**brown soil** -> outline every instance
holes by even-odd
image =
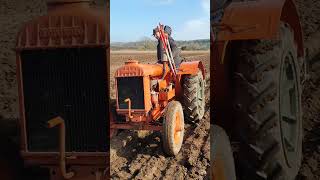
[[[312,65],[312,68],[310,73],[311,79],[305,83],[303,91],[302,99],[303,105],[303,123],[304,131],[303,154],[303,160],[299,175],[297,179],[306,180],[316,180],[320,179],[320,128],[319,130],[320,124],[320,88],[319,90],[320,84],[320,75],[319,77],[320,69],[320,60],[319,62],[320,57],[317,57]]]
[[[297,7],[299,12],[301,24],[303,29],[304,34],[304,38],[305,40],[311,35],[316,32],[320,30],[320,1],[318,0],[295,0],[296,4]]]
[[[206,123],[198,125],[198,127],[187,126],[186,138],[182,152],[177,158],[165,158],[160,147],[160,136],[156,133],[149,134],[144,138],[138,137],[138,132],[121,132],[112,142],[112,170],[112,177],[134,177],[138,178],[150,172],[157,178],[160,174],[164,177],[174,178],[173,174],[179,177],[187,174],[191,178],[192,174],[198,173],[198,177],[204,177],[207,175],[201,175],[206,169],[204,164],[208,163],[208,135],[203,132],[208,132],[208,121],[203,121]],[[0,107],[0,114],[6,120],[1,120],[1,124],[8,121],[13,122],[18,118],[18,113],[17,86],[15,72],[15,54],[13,50],[15,43],[15,37],[22,24],[36,16],[45,14],[46,10],[45,4],[45,0],[30,0],[26,1],[20,0],[2,0],[0,4]],[[320,179],[320,172],[319,168],[320,160],[320,133],[319,129],[320,123],[320,90],[319,65],[314,64],[311,80],[306,83],[303,95],[304,119],[305,138],[304,143],[304,158],[299,179],[305,179],[312,180]],[[315,32],[319,32],[320,20],[320,0],[296,0],[304,32],[304,39],[308,39]],[[154,61],[155,55],[150,55],[150,62]],[[193,153],[201,153],[194,155],[190,153],[195,149]],[[101,4],[105,0],[101,0],[97,3]],[[153,167],[161,167],[158,169],[153,169]],[[139,56],[134,58],[141,60]],[[316,60],[320,60],[319,56]],[[128,57],[127,54],[124,58]]]
[[[296,178],[299,180],[316,180],[320,179],[320,118],[320,89],[319,91],[320,83],[320,75],[319,77],[320,69],[320,56],[312,59],[311,69],[310,76],[310,80],[305,83],[303,89],[302,97],[303,115],[304,138],[303,145],[303,160],[300,171],[299,176]],[[313,34],[319,33],[320,29],[320,1],[316,0],[294,0],[296,1],[304,33],[304,39],[307,40],[313,37]],[[320,41],[320,39],[314,41]],[[315,45],[320,43],[316,43]]]
[[[202,121],[197,124],[187,124],[186,127],[184,143],[180,152],[176,157],[167,157],[163,152],[161,146],[161,135],[159,132],[137,131],[123,131],[121,132],[111,140],[111,177],[114,179],[207,179],[209,174],[208,171],[210,167],[210,138],[209,131],[210,127],[209,108],[209,81],[210,77],[208,72],[206,94],[207,106],[205,116]],[[129,53],[125,52],[116,52],[111,54],[111,78],[116,69],[129,59],[134,59],[138,60],[142,63],[154,63],[156,58],[156,52],[133,52]],[[183,52],[182,56],[189,60],[201,60],[205,65],[207,73],[209,70],[209,52],[198,52]],[[114,79],[111,80],[111,85],[114,85]],[[110,93],[112,93],[111,97],[114,97],[114,90]]]

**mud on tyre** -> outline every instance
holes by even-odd
[[[249,177],[254,180],[262,179],[273,180],[293,180],[297,174],[301,163],[302,137],[301,106],[301,94],[299,68],[297,56],[297,47],[294,40],[294,35],[292,30],[289,25],[282,23],[280,26],[280,37],[278,41],[272,40],[258,40],[241,42],[235,53],[239,56],[236,60],[235,72],[235,100],[234,104],[237,120],[236,132],[239,139],[239,149],[236,154],[237,164],[237,174],[241,180],[245,180]]]
[[[202,119],[204,115],[205,109],[205,81],[203,77],[202,71],[198,70],[200,71],[195,75],[187,75],[183,76],[182,84],[183,88],[183,100],[182,98],[185,116],[187,121],[198,121]]]

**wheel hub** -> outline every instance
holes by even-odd
[[[179,112],[177,112],[176,115],[175,123],[174,134],[174,142],[175,144],[179,144],[182,134],[181,119]]]
[[[300,109],[299,104],[300,104],[297,76],[293,57],[288,54],[285,58],[284,62],[281,68],[280,81],[280,91],[279,95],[280,105],[280,109],[279,113],[280,117],[280,124],[282,143],[287,164],[291,167],[296,157],[297,157],[298,149],[297,145],[298,145],[299,132],[298,127],[299,129],[299,123]]]
[[[205,92],[204,84],[203,80],[200,78],[199,77],[200,81],[199,79],[199,85],[197,91],[197,95],[198,101],[197,101],[198,103],[197,104],[198,108],[201,113],[200,113],[201,115],[204,110],[204,108],[203,104],[205,99],[204,90]]]

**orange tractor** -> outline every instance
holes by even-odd
[[[168,58],[161,64],[141,64],[135,60],[131,60],[125,63],[125,65],[117,69],[115,73],[116,105],[116,111],[110,119],[110,124],[111,134],[115,133],[117,129],[151,130],[162,131],[162,139],[164,152],[168,155],[176,155],[180,150],[182,144],[184,132],[184,116],[190,120],[201,120],[204,115],[205,109],[205,70],[201,61],[183,62],[176,68],[172,58],[169,44],[163,32],[163,26],[159,26],[165,50]]]
[[[47,179],[49,176],[51,180],[71,179],[76,180],[105,180],[109,174],[109,149],[108,136],[109,132],[108,123],[108,85],[107,80],[109,58],[108,54],[109,42],[109,21],[107,9],[101,9],[91,4],[91,0],[47,0],[48,13],[40,17],[36,17],[24,25],[17,36],[16,48],[17,62],[17,81],[19,86],[20,124],[21,143],[20,150],[26,167],[41,166],[41,178],[38,174],[32,179]]]
[[[211,149],[212,175],[214,180],[232,180],[236,179],[244,180],[248,179],[253,180],[263,179],[268,180],[293,180],[297,176],[302,158],[302,127],[301,88],[306,76],[306,66],[302,31],[297,11],[293,0],[275,0],[237,1],[215,0],[211,2],[211,60],[212,82],[211,93],[213,110],[211,115],[212,119],[213,129]],[[229,141],[233,142],[232,149]]]

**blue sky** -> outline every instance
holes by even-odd
[[[172,35],[174,39],[179,40],[210,39],[210,0],[110,0],[110,34],[111,42],[126,42],[137,41],[144,37],[148,37],[152,38],[152,29],[157,26],[159,22],[171,26],[173,33]]]

